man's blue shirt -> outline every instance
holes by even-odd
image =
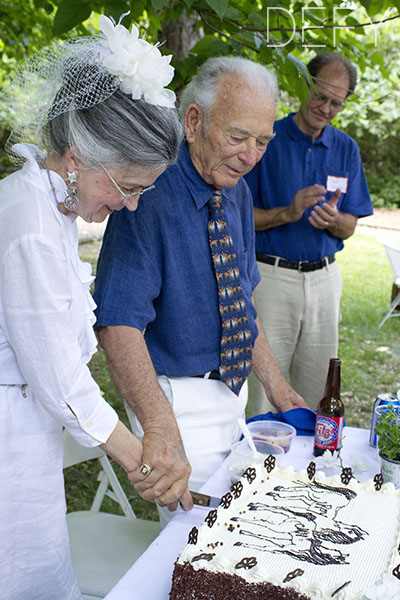
[[[183,144],[177,164],[168,168],[156,181],[156,188],[142,197],[135,213],[124,209],[111,215],[105,233],[97,270],[95,293],[97,326],[127,325],[145,332],[145,339],[157,374],[177,377],[199,374],[218,368],[221,328],[216,281],[208,241],[208,203],[214,188],[204,181],[193,166],[187,146]],[[238,258],[241,282],[246,301],[250,327],[254,341],[257,335],[256,312],[251,300],[253,291],[260,279],[254,252],[254,225],[251,193],[242,178],[235,187],[222,190],[226,218]]]
[[[297,191],[314,184],[326,185],[328,175],[348,178],[347,192],[341,195],[337,206],[340,211],[360,217],[372,214],[373,210],[357,144],[348,135],[329,125],[325,127],[319,139],[313,143],[311,136],[304,134],[294,123],[292,113],[283,119],[276,122],[274,128],[276,136],[269,144],[266,152],[262,159],[245,178],[252,192],[255,207],[267,209],[290,205]],[[256,251],[297,261],[315,261],[325,256],[332,255],[343,248],[343,240],[332,235],[328,231],[316,229],[307,221],[313,207],[309,207],[299,221],[256,232]],[[326,201],[332,196],[333,192],[326,194]]]

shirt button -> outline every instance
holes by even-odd
[[[307,150],[309,153],[313,151],[312,150],[311,148],[307,148],[309,149]]]

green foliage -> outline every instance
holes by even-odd
[[[335,0],[314,0],[306,5],[295,0],[262,0],[257,4],[250,0],[57,0],[9,0],[0,4],[0,87],[6,82],[8,73],[20,59],[47,44],[52,36],[63,37],[97,31],[98,14],[110,15],[117,23],[121,15],[130,11],[122,22],[128,27],[134,21],[149,41],[162,41],[161,52],[174,54],[175,77],[172,86],[178,91],[186,85],[201,63],[210,56],[229,55],[243,55],[274,68],[278,76],[282,92],[278,115],[282,116],[290,110],[296,110],[299,102],[304,102],[308,92],[306,63],[315,52],[335,50],[347,56],[357,64],[361,77],[357,94],[351,97],[346,108],[336,119],[337,125],[352,135],[359,145],[374,205],[388,207],[400,204],[396,192],[400,174],[398,163],[400,131],[400,57],[398,53],[400,0],[394,3],[387,0],[359,0],[344,6]],[[187,34],[185,18],[190,20],[196,33],[182,52],[177,52],[176,45]],[[0,138],[6,139],[3,111],[0,104]],[[167,31],[165,26],[182,21],[182,26]],[[0,170],[5,159],[0,157]]]
[[[389,459],[389,460],[400,461],[400,424],[397,410],[391,405],[388,406],[388,411],[381,415],[380,416],[378,425],[374,429],[375,433],[379,436],[378,447],[382,455]]]
[[[53,36],[59,36],[69,31],[90,17],[92,9],[89,3],[84,0],[62,0],[59,6],[54,19],[53,32]]]

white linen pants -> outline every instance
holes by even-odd
[[[62,426],[49,415],[31,393],[28,386],[24,398],[20,387],[0,386],[0,564],[1,600],[81,600],[81,594],[72,568],[65,514],[66,510],[62,469],[63,455]]]
[[[185,451],[192,468],[189,484],[190,490],[198,491],[218,468],[228,455],[233,443],[241,438],[241,434],[237,421],[239,417],[244,418],[245,407],[247,400],[247,383],[244,384],[238,397],[220,381],[192,377],[170,378],[161,375],[159,382],[173,409],[174,414],[178,424]],[[125,404],[129,420],[134,434],[141,438],[143,437],[143,430],[133,411]],[[175,514],[166,508],[159,508],[161,526],[165,526],[168,521]]]
[[[304,399],[311,409],[315,409],[323,394],[329,365],[329,359],[337,356],[338,348],[338,329],[342,280],[338,265],[334,262],[321,269],[307,273],[258,262],[261,280],[254,293],[255,302],[262,325],[274,355],[284,375],[288,378],[291,385]],[[273,409],[262,387],[253,375],[249,381],[249,407],[248,416],[263,413]]]

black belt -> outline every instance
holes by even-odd
[[[256,251],[256,257],[258,261],[262,262],[267,264],[274,265],[284,268],[295,270],[303,272],[309,272],[321,269],[335,261],[335,255],[326,256],[320,260],[316,261],[293,261],[262,253]]]
[[[220,374],[218,370],[212,370],[212,371],[207,373],[196,375],[192,375],[192,377],[202,378],[216,380],[220,380]]]

